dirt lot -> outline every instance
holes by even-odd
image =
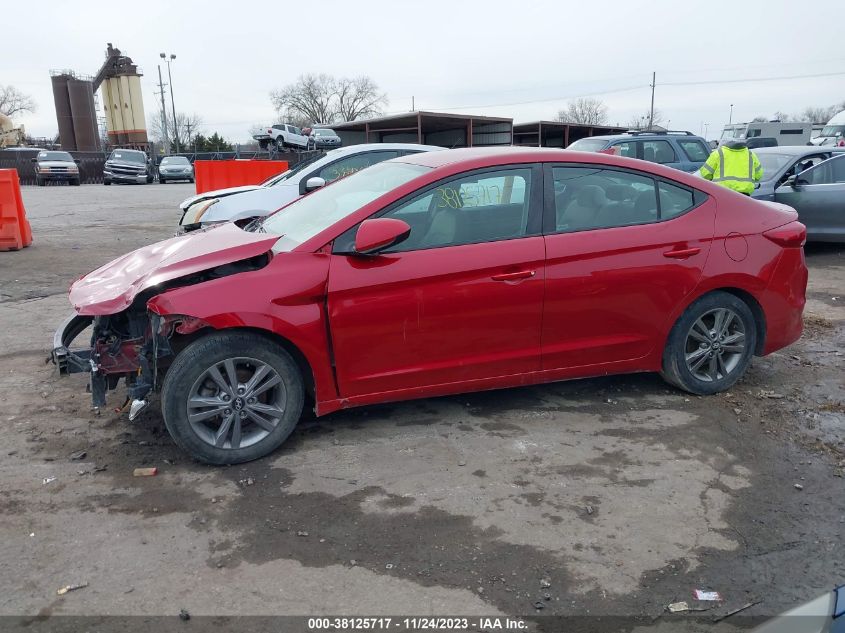
[[[103,186],[24,188],[36,244],[22,252],[0,253],[0,420],[6,445],[0,467],[0,613],[22,624],[37,624],[50,615],[174,615],[184,608],[193,615],[474,614],[642,616],[658,630],[695,629],[744,604],[761,601],[744,614],[774,614],[845,581],[845,480],[845,383],[842,372],[845,337],[845,248],[809,247],[810,284],[806,335],[797,345],[769,357],[756,359],[747,378],[728,395],[694,398],[669,388],[655,375],[588,380],[367,408],[304,421],[286,445],[269,458],[239,467],[213,468],[195,464],[174,447],[154,406],[133,424],[109,409],[98,417],[91,414],[83,376],[60,379],[45,361],[55,327],[70,310],[65,294],[69,282],[121,253],[173,234],[178,217],[176,204],[191,193],[191,185]],[[705,609],[694,622],[672,624],[662,612],[677,599]],[[719,590],[723,603],[695,603],[693,588]],[[132,478],[134,467],[157,466],[158,477]],[[59,586],[88,582],[85,588],[57,597]],[[718,629],[732,632],[737,618],[728,618]],[[530,626],[553,630],[541,617]],[[109,398],[117,406],[123,392]]]

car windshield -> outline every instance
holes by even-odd
[[[146,155],[141,152],[114,151],[110,156],[110,160],[120,160],[142,164],[146,162]]]
[[[274,247],[274,251],[289,251],[384,194],[410,181],[428,171],[428,167],[397,162],[386,162],[362,170],[314,192],[289,205],[283,210],[270,216],[260,224],[261,230],[283,236]]]
[[[845,135],[845,125],[826,125],[822,130],[820,135],[827,137],[832,137],[840,135]]]
[[[333,158],[339,150],[334,150],[325,154],[318,154],[304,161],[299,163],[291,169],[276,176],[274,176],[263,183],[262,186],[274,186],[282,183],[301,172],[307,167],[311,166],[319,160]]]
[[[787,163],[795,157],[790,155],[758,152],[756,154],[760,162],[763,169],[763,180],[770,180],[775,177]]]
[[[313,132],[315,136],[334,136],[336,135],[334,131],[329,129],[317,129]]]
[[[162,159],[160,165],[185,165],[190,164],[189,160],[185,157],[179,156],[170,156]]]
[[[592,152],[596,152],[604,149],[607,144],[606,139],[593,139],[587,138],[585,139],[581,139],[569,145],[567,149],[581,151]]]
[[[38,153],[38,161],[55,161],[72,162],[74,160],[70,154],[66,152],[56,151],[43,151]]]

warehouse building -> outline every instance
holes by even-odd
[[[526,123],[520,123],[513,126],[514,145],[534,147],[552,147],[563,148],[580,139],[588,137],[624,133],[628,128],[612,126],[598,126],[548,121],[538,121]]]

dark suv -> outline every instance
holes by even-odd
[[[662,164],[687,172],[697,171],[706,160],[711,152],[709,144],[702,138],[685,131],[650,132],[631,131],[623,134],[591,137],[578,140],[568,146],[571,150],[596,152],[609,150],[615,154]]]
[[[149,184],[154,181],[155,172],[152,163],[143,151],[127,149],[115,149],[111,153],[105,163],[103,171],[103,185],[109,185],[113,183],[128,183]]]

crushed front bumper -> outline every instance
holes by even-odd
[[[91,345],[83,349],[71,349],[70,347],[75,339],[93,322],[93,316],[83,316],[75,313],[64,320],[55,333],[53,338],[52,361],[58,368],[60,374],[86,373],[92,371]]]

